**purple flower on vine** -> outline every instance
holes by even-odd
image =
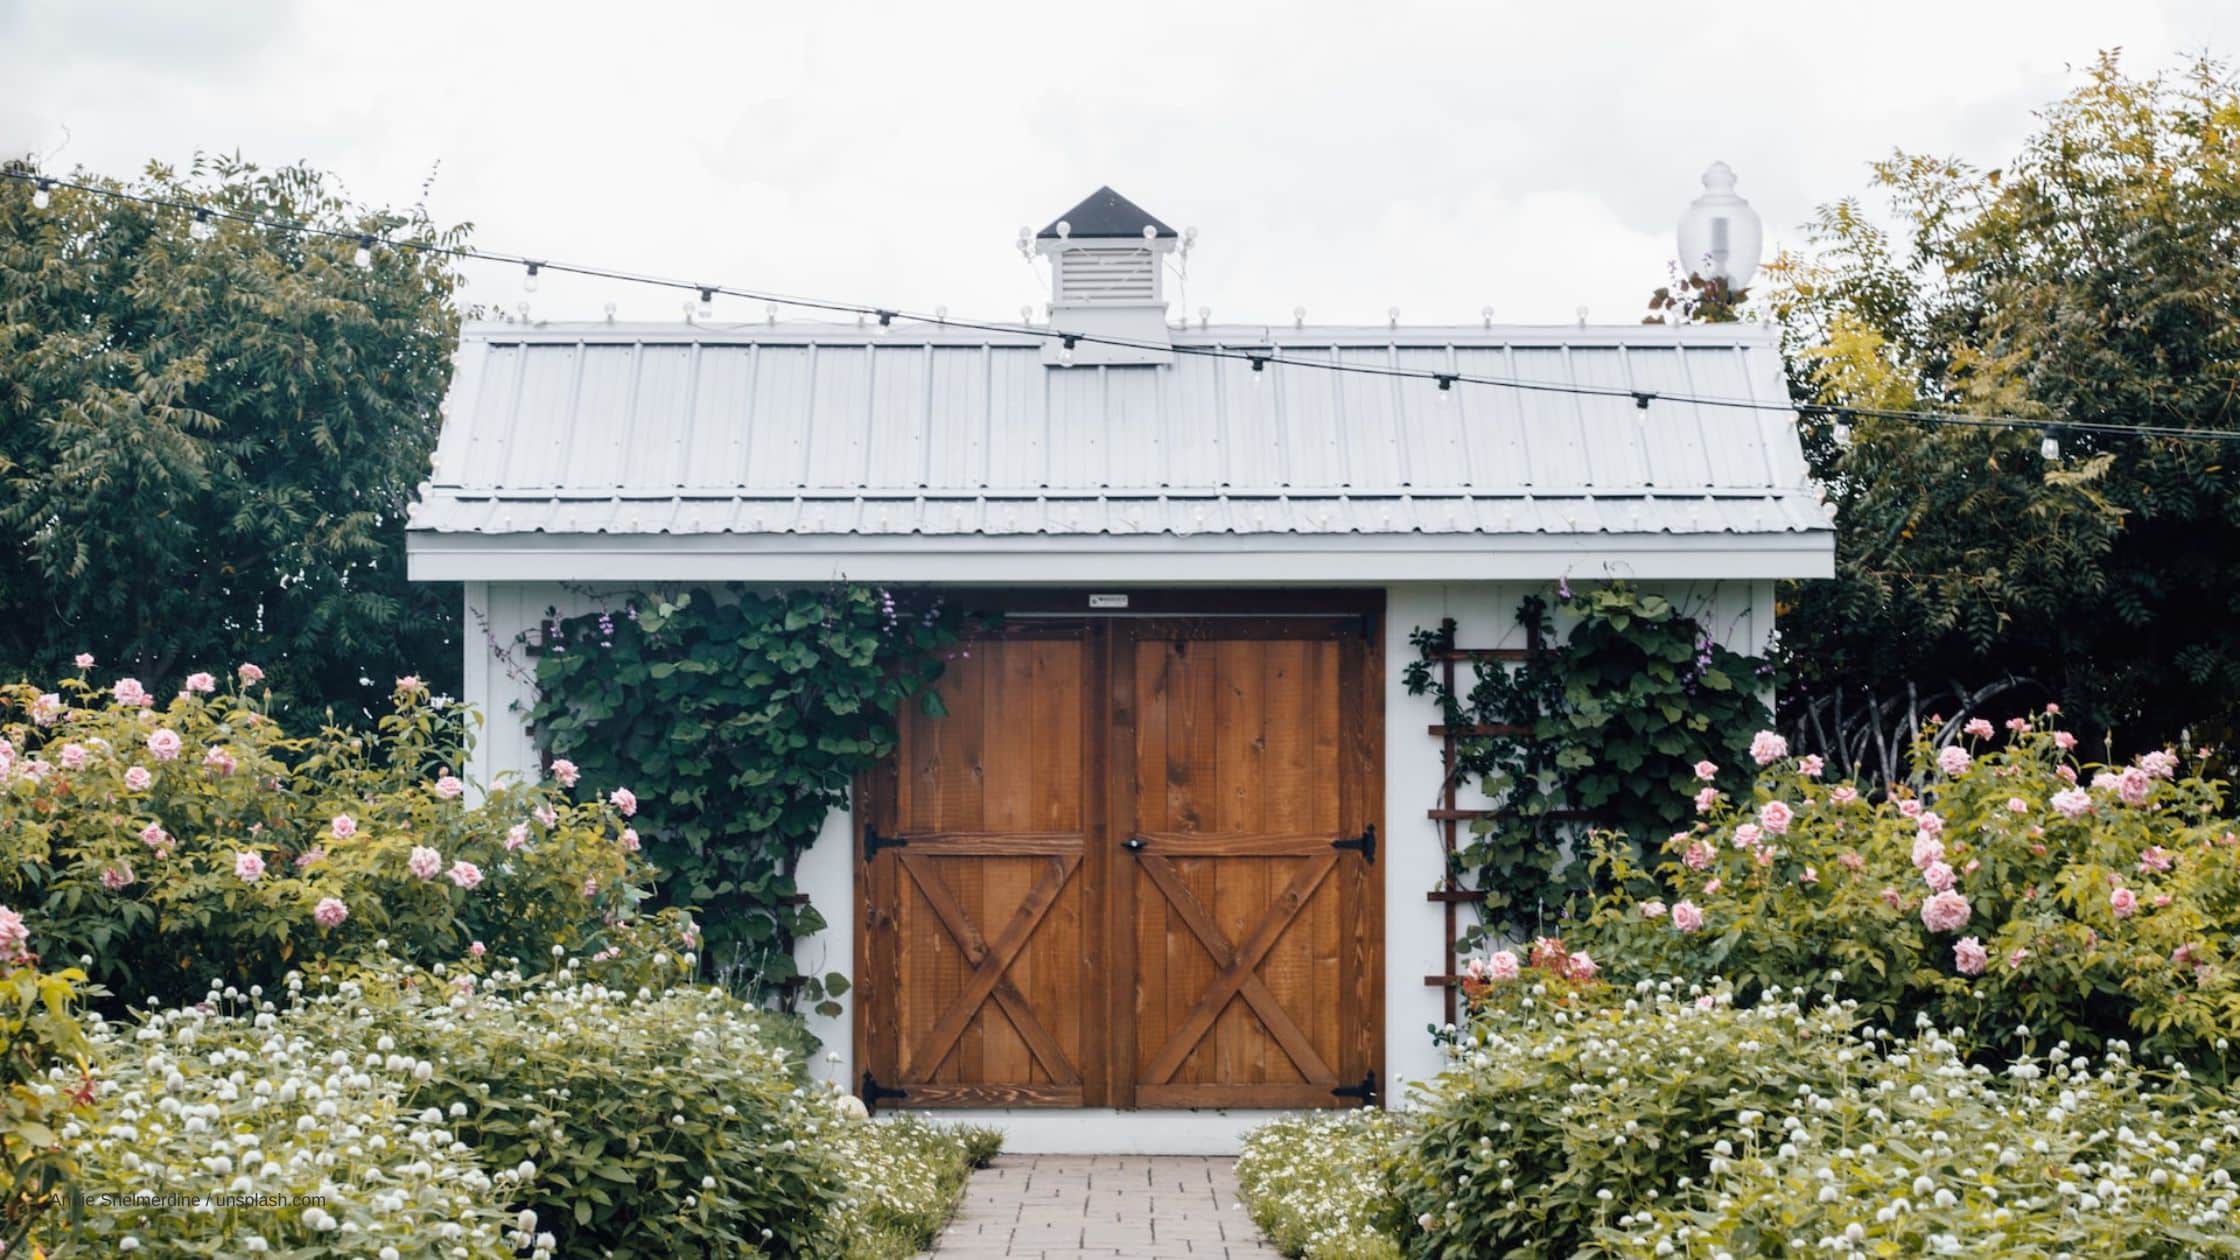
[[[1573,597],[1566,577],[1559,577],[1557,588],[1559,598],[1568,601]]]

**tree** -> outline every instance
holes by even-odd
[[[81,651],[156,688],[174,685],[183,672],[254,661],[288,704],[354,721],[404,673],[427,674],[442,687],[460,668],[457,590],[405,581],[402,526],[410,494],[429,469],[458,326],[455,273],[443,257],[377,245],[370,270],[353,264],[359,235],[447,244],[464,240],[464,227],[437,229],[422,213],[356,208],[320,173],[298,165],[265,172],[238,159],[199,159],[183,177],[155,164],[136,183],[101,185],[179,205],[158,205],[56,188],[42,210],[23,181],[0,181],[0,610],[0,677],[53,678]],[[217,218],[198,226],[180,204],[345,232],[339,239]]]
[[[2018,416],[2044,425],[2017,430],[1808,413],[1807,458],[1830,493],[1838,525],[1836,581],[1796,584],[1783,594],[1791,711],[1835,692],[1901,694],[1907,685],[1965,695],[2009,674],[2068,706],[2070,721],[2150,745],[2180,737],[2230,743],[2240,697],[2240,442],[2078,431],[2074,423],[2240,431],[2240,93],[2222,64],[2203,60],[2162,76],[2129,77],[2113,53],[2102,55],[2075,90],[2050,106],[2014,163],[2001,171],[1900,152],[1873,168],[1899,228],[1893,238],[1851,199],[1823,208],[1809,226],[1809,252],[1777,262],[1773,304],[1787,331],[1795,394],[1802,403]]]

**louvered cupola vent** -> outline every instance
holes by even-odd
[[[1048,258],[1052,269],[1051,331],[1079,334],[1074,346],[1059,354],[1056,343],[1046,349],[1045,362],[1053,366],[1161,365],[1171,362],[1171,335],[1166,322],[1163,276],[1166,257],[1178,247],[1176,231],[1110,188],[1104,186],[1035,234],[1034,251]]]

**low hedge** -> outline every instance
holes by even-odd
[[[1256,1226],[1287,1255],[1312,1260],[1399,1260],[1401,1251],[1390,1222],[1395,1212],[1387,1167],[1415,1132],[1407,1113],[1370,1108],[1317,1114],[1279,1120],[1251,1131],[1244,1143],[1236,1168],[1240,1192]]]

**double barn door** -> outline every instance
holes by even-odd
[[[1381,898],[1375,877],[1380,685],[1360,615],[1256,618],[1016,619],[964,646],[938,685],[944,716],[905,715],[896,756],[859,793],[857,1044],[868,1102],[903,1106],[1320,1107],[1358,1104],[1373,1096],[1381,1042]]]

